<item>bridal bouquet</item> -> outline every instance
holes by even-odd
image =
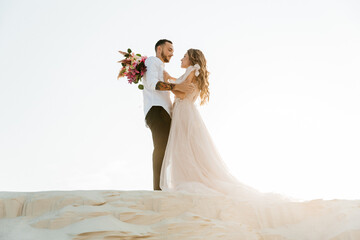
[[[134,54],[131,49],[128,49],[127,52],[118,51],[125,57],[124,59],[119,61],[122,65],[122,69],[121,69],[117,78],[126,77],[127,77],[128,81],[131,85],[133,83],[137,84],[141,81],[142,78],[146,71],[145,61],[147,58],[146,56],[142,56],[139,54]],[[139,83],[138,88],[142,90],[144,88],[142,84],[140,84]]]

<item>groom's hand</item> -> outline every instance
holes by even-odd
[[[163,91],[169,91],[173,90],[182,92],[187,93],[188,93],[192,92],[195,88],[194,84],[191,83],[192,80],[194,75],[193,72],[192,72],[185,81],[179,84],[170,83],[159,81],[157,83],[155,87],[156,90]]]

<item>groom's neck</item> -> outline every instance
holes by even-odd
[[[163,63],[165,63],[162,57],[161,56],[161,55],[156,54],[156,57],[160,59]]]

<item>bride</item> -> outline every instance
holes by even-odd
[[[249,227],[250,231],[256,230],[258,235],[257,239],[320,240],[351,240],[360,239],[360,201],[347,201],[337,200],[327,201],[317,200],[301,202],[279,194],[262,193],[238,181],[229,171],[220,156],[197,109],[195,102],[200,96],[201,105],[209,101],[209,84],[206,60],[202,52],[196,49],[189,49],[181,61],[181,67],[186,69],[185,73],[174,82],[191,81],[195,89],[190,93],[184,94],[180,92],[174,92],[176,97],[174,102],[171,126],[166,150],[160,174],[160,187],[163,191],[192,193],[210,199],[214,196],[220,204],[224,203],[224,209],[230,206],[225,205],[228,200],[234,203],[231,208],[231,213],[228,217],[233,221],[238,221]],[[164,79],[174,79],[164,72]],[[251,237],[231,238],[232,239],[255,239]],[[213,205],[209,205],[204,208],[212,209]]]
[[[179,78],[175,79],[176,83],[191,81],[194,86],[193,92],[186,94],[179,92],[174,92],[176,96],[174,103],[170,133],[160,175],[160,186],[163,191],[171,191],[199,194],[203,196],[214,196],[222,203],[230,199],[235,202],[231,210],[233,216],[229,219],[236,219],[253,229],[257,229],[259,239],[326,240],[351,240],[360,239],[360,201],[346,201],[336,200],[328,201],[316,200],[304,202],[294,200],[279,194],[263,193],[243,184],[232,176],[221,158],[195,105],[195,101],[200,97],[201,105],[209,101],[209,84],[206,60],[202,52],[196,49],[189,49],[181,61],[181,67],[186,69],[185,73]],[[174,79],[165,72],[164,79]],[[210,209],[213,206],[204,206]]]
[[[239,197],[246,199],[261,195],[258,191],[241,183],[234,177],[230,173],[220,156],[200,115],[194,102],[200,97],[201,105],[205,104],[209,99],[209,72],[207,71],[206,60],[203,53],[197,49],[189,49],[181,60],[181,67],[186,69],[186,72],[179,78],[174,81],[178,84],[186,80],[191,81],[194,85],[194,89],[191,93],[185,94],[181,92],[174,92],[176,96],[173,107],[171,128],[161,171],[160,182],[161,189],[165,191],[182,191],[200,193],[219,193]],[[174,79],[164,72],[164,79]]]

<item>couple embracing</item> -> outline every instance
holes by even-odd
[[[201,105],[209,100],[208,75],[206,60],[202,52],[196,49],[188,49],[181,61],[181,67],[187,70],[182,76],[176,79],[170,76],[164,69],[164,63],[169,62],[173,54],[173,46],[170,40],[161,40],[155,45],[156,57],[149,57],[145,63],[147,70],[143,80],[144,88],[144,100],[145,120],[151,130],[154,144],[153,161],[154,190],[182,192],[203,196],[216,196],[216,198],[209,198],[210,202],[199,201],[198,203],[205,204],[203,209],[209,209],[209,216],[214,216],[224,221],[231,219],[231,226],[241,226],[250,229],[249,233],[255,233],[256,237],[252,235],[241,235],[245,239],[272,238],[277,236],[282,239],[359,239],[355,233],[360,227],[359,201],[319,201],[299,202],[282,195],[273,193],[262,193],[253,188],[243,184],[232,176],[220,156],[195,105],[195,101],[200,97]],[[230,199],[231,205],[224,204],[224,212],[217,210],[213,212],[213,205],[218,200],[225,203]],[[170,93],[176,96],[173,104],[170,99]],[[227,210],[231,211],[226,215]]]
[[[206,61],[203,53],[197,49],[188,49],[181,61],[181,67],[186,69],[184,74],[178,78],[171,77],[164,69],[164,65],[170,61],[174,51],[172,42],[166,39],[161,39],[155,45],[156,56],[149,57],[145,62],[147,70],[143,80],[144,88],[143,92],[145,120],[152,133],[154,147],[153,156],[153,190],[221,193],[226,194],[236,191],[243,195],[255,190],[240,183],[232,176],[221,158],[195,105],[195,101],[200,97],[201,105],[209,101],[209,85]],[[175,95],[174,103],[171,102],[170,93]]]

